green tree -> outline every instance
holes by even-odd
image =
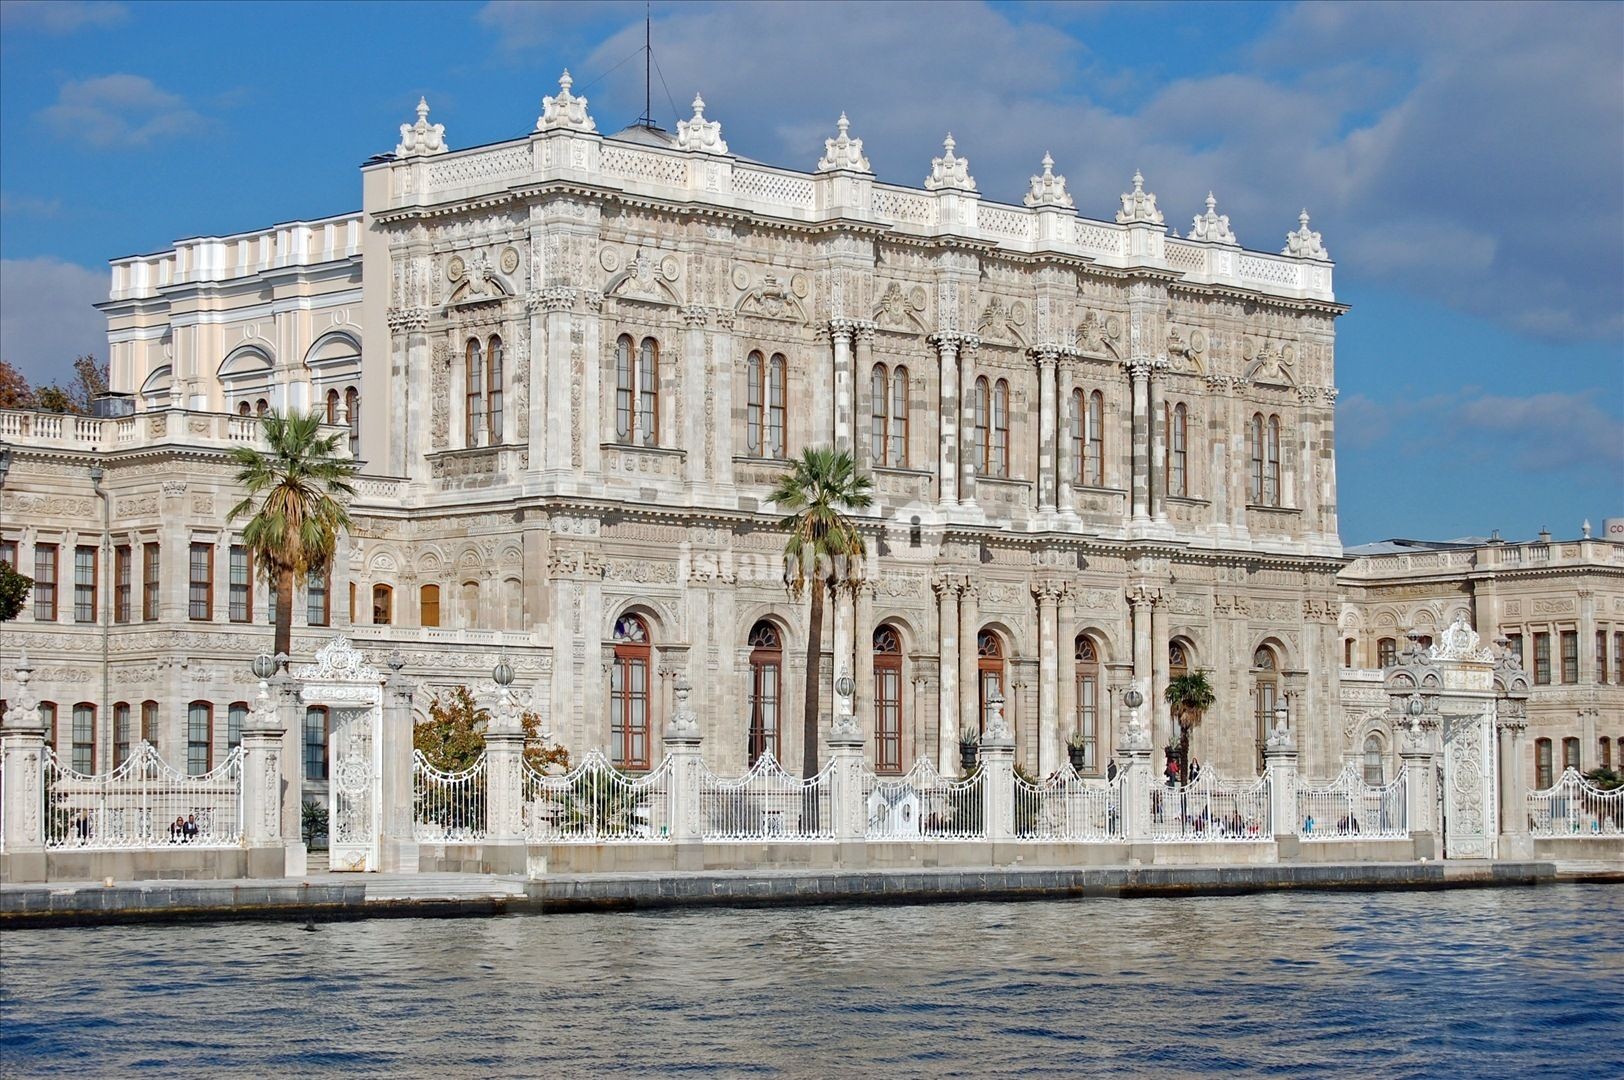
[[[34,583],[32,579],[15,570],[9,563],[0,562],[0,622],[8,622],[21,613]]]
[[[784,552],[786,582],[797,601],[804,591],[810,593],[803,734],[803,776],[810,777],[817,774],[818,747],[819,679],[825,593],[853,587],[859,579],[865,547],[860,531],[845,512],[865,509],[872,504],[872,479],[858,472],[851,452],[808,446],[767,496],[785,515],[780,524],[788,535]]]
[[[55,383],[41,387],[32,393],[31,407],[48,412],[86,415],[91,412],[94,399],[108,390],[108,365],[92,355],[82,355],[73,361],[74,376],[65,385]]]
[[[1216,698],[1206,671],[1199,670],[1171,678],[1163,696],[1169,706],[1173,717],[1179,726],[1179,739],[1177,756],[1182,781],[1188,782],[1188,748],[1191,729],[1215,702]]]
[[[439,693],[430,704],[428,718],[413,725],[413,744],[433,766],[444,771],[460,771],[471,767],[484,751],[484,735],[489,719],[489,711],[479,705],[470,689],[464,684]],[[539,773],[555,765],[567,770],[570,764],[569,752],[561,746],[548,744],[540,733],[540,716],[526,710],[519,717],[525,737],[523,756],[526,762]]]
[[[273,411],[260,418],[268,452],[249,446],[233,446],[229,456],[248,495],[228,512],[228,521],[249,518],[243,529],[243,542],[263,569],[275,597],[275,652],[279,655],[291,654],[291,618],[294,580],[299,576],[326,570],[331,564],[340,532],[351,524],[343,499],[354,496],[355,464],[339,455],[340,434],[321,435],[319,413],[284,415]]]

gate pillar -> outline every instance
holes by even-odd
[[[409,705],[402,720],[397,699],[393,726],[384,721],[384,679],[341,634],[317,651],[315,663],[294,669],[292,676],[302,706],[328,709],[328,744],[329,866],[332,871],[377,871],[383,869],[386,837],[390,840],[391,860],[398,866],[405,853],[399,842],[410,844],[411,734]],[[397,830],[391,838],[388,831],[399,819],[385,800],[385,791],[397,805],[404,790],[407,830],[403,838]],[[405,767],[401,767],[403,745]]]

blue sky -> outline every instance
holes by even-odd
[[[1339,478],[1345,543],[1395,536],[1577,534],[1580,521],[1624,511],[1624,5],[1518,5],[714,4],[655,5],[655,119],[670,128],[697,89],[736,154],[809,169],[843,108],[883,179],[919,184],[949,128],[987,197],[1016,202],[1044,150],[1052,151],[1084,214],[1107,217],[1136,167],[1182,232],[1210,187],[1245,246],[1276,251],[1304,205],[1337,262],[1338,297],[1354,307],[1338,324]],[[353,209],[360,203],[357,164],[392,145],[422,93],[455,148],[525,133],[567,65],[603,131],[631,122],[642,109],[641,4],[31,4],[0,4],[0,353],[36,378],[54,378],[79,351],[104,351],[99,316],[87,306],[105,292],[107,258],[162,248],[181,236],[229,232]]]

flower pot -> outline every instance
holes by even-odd
[[[1070,762],[1074,770],[1079,773],[1083,772],[1086,766],[1087,753],[1085,747],[1076,747],[1068,746],[1068,754]]]
[[[978,747],[974,744],[960,744],[960,753],[961,767],[966,771],[973,769],[977,763]]]

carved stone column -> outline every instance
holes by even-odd
[[[851,589],[841,588],[833,594],[831,603],[833,619],[832,633],[831,680],[838,680],[840,676],[851,672],[854,647],[854,595]]]
[[[938,505],[944,509],[958,504],[958,465],[961,441],[964,435],[960,428],[961,413],[958,357],[959,339],[957,334],[936,334],[929,339],[938,351],[940,384],[938,470]]]
[[[1336,387],[1324,387],[1320,392],[1326,404],[1322,414],[1320,449],[1318,460],[1323,474],[1319,479],[1320,490],[1321,530],[1328,537],[1338,537],[1338,526],[1335,442],[1335,402],[1339,392]]]
[[[1169,644],[1167,598],[1157,591],[1150,594],[1150,662],[1151,678],[1146,708],[1151,718],[1149,724],[1153,741],[1153,751],[1160,749],[1176,739],[1168,704],[1164,700],[1169,677]]]
[[[549,471],[568,471],[582,467],[581,443],[584,439],[585,410],[588,406],[585,394],[586,357],[576,358],[572,340],[574,289],[553,286],[530,298],[530,306],[541,315],[532,317],[532,323],[541,333],[533,334],[531,346],[535,374],[531,381],[535,397],[531,409],[531,430],[538,433],[543,467]]]
[[[865,471],[875,466],[883,466],[886,461],[871,461],[869,442],[863,429],[862,412],[857,406],[861,388],[867,385],[873,366],[873,346],[876,326],[873,322],[853,320],[852,324],[854,328],[855,355],[853,377],[853,439],[856,449],[857,460]],[[862,715],[860,706],[857,715]]]
[[[961,577],[960,586],[958,651],[960,695],[957,725],[960,732],[966,727],[975,728],[979,722],[980,695],[978,641],[979,621],[978,598],[975,582],[968,577]]]
[[[1059,601],[1056,632],[1057,688],[1057,750],[1056,769],[1066,759],[1065,740],[1076,727],[1077,707],[1077,691],[1075,665],[1076,613],[1075,598],[1070,587],[1062,583]],[[1095,748],[1095,766],[1102,769],[1105,738],[1101,738]]]
[[[31,670],[25,650],[18,662],[11,706],[0,719],[0,768],[3,772],[3,786],[0,795],[4,800],[2,826],[8,882],[45,881],[47,876],[45,847],[46,825],[42,814],[46,726],[35,696],[28,686]]]
[[[1149,484],[1150,454],[1148,428],[1149,394],[1148,384],[1150,367],[1148,362],[1133,362],[1128,369],[1131,382],[1132,420],[1133,439],[1131,457],[1131,510],[1133,522],[1141,525],[1149,523]]]
[[[1062,349],[1059,353],[1055,414],[1056,437],[1055,466],[1058,510],[1065,515],[1075,513],[1075,499],[1074,484],[1078,479],[1075,473],[1075,464],[1071,450],[1070,418],[1072,385],[1074,369],[1074,353]],[[1086,423],[1086,414],[1078,423]]]
[[[1523,703],[1503,700],[1498,703],[1497,729],[1499,734],[1500,824],[1499,856],[1503,858],[1528,858],[1534,853],[1529,832],[1526,775],[1523,753],[1527,724]]]
[[[958,727],[958,577],[939,573],[933,578],[932,585],[938,601],[938,727],[937,768],[944,775],[951,775],[956,766]]]
[[[1059,662],[1056,627],[1057,609],[1063,583],[1045,578],[1031,588],[1038,607],[1039,670],[1036,744],[1038,751],[1038,776],[1048,776],[1058,768],[1061,760],[1058,702]]]
[[[852,319],[836,318],[829,321],[829,334],[833,349],[833,444],[836,450],[852,450],[854,424],[854,379],[852,349],[856,326]]]
[[[966,436],[974,424],[973,393],[976,359],[980,343],[978,335],[963,335],[959,353],[960,373],[960,391],[959,398],[961,409],[960,430],[964,435],[960,441],[959,500],[960,504],[974,504],[977,496],[976,480],[982,469],[981,462],[974,460],[972,440]],[[989,413],[988,439],[992,436]]]
[[[1137,586],[1128,590],[1127,599],[1130,608],[1132,627],[1132,681],[1139,686],[1146,699],[1143,709],[1155,710],[1150,698],[1152,686],[1152,611],[1155,592],[1142,586]],[[1147,738],[1150,734],[1151,725],[1147,725]]]
[[[680,447],[685,453],[684,465],[685,478],[690,485],[704,482],[706,465],[704,446],[705,411],[702,405],[706,395],[705,344],[708,311],[703,305],[690,305],[683,310],[684,330],[684,346],[681,361],[680,383],[684,400],[682,441]]]
[[[241,731],[243,800],[243,840],[248,860],[249,877],[283,877],[287,872],[282,826],[283,775],[282,754],[285,729],[268,692],[268,682],[261,680],[254,708],[249,713]]]
[[[874,674],[872,645],[874,629],[874,580],[865,578],[856,587],[852,654],[849,658],[855,685],[853,712],[859,727],[871,740],[874,726],[870,719],[874,714]]]
[[[1057,506],[1056,476],[1057,438],[1057,351],[1052,347],[1040,347],[1032,351],[1037,367],[1039,391],[1038,460],[1037,494],[1039,513],[1053,513]]]
[[[1166,360],[1152,363],[1149,374],[1146,437],[1149,442],[1149,474],[1146,487],[1148,507],[1153,521],[1166,522],[1166,453],[1165,380],[1167,368]]]

